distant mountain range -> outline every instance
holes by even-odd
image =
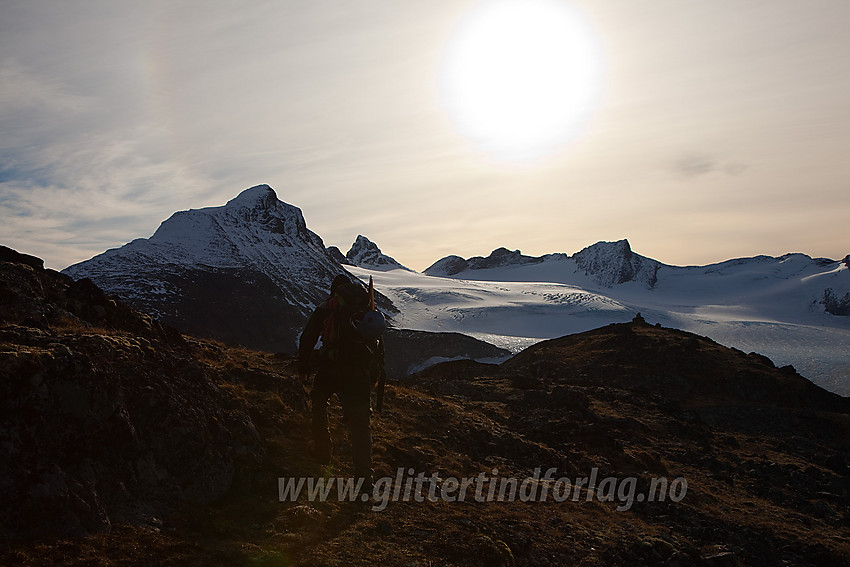
[[[825,311],[834,315],[850,315],[850,296],[846,274],[839,277],[838,273],[850,266],[850,254],[840,261],[823,258],[812,258],[803,254],[787,254],[780,257],[761,256],[731,260],[713,265],[680,267],[665,264],[633,252],[627,239],[614,242],[598,242],[572,255],[557,253],[536,257],[523,255],[519,250],[512,251],[499,247],[486,257],[474,257],[467,259],[452,255],[440,259],[422,273],[433,276],[491,280],[495,274],[486,272],[497,268],[542,267],[512,272],[498,271],[498,277],[517,278],[521,281],[533,281],[530,275],[554,267],[557,273],[548,273],[546,281],[585,285],[589,283],[583,276],[589,276],[594,284],[607,288],[631,282],[637,282],[651,289],[655,288],[660,278],[665,280],[699,273],[721,275],[751,271],[745,266],[754,267],[754,272],[761,272],[767,264],[774,264],[769,270],[779,279],[809,276],[826,276],[817,280],[817,285],[807,286],[807,291],[814,291],[813,300],[823,305]]]
[[[464,275],[471,275],[470,279],[476,279],[472,273],[474,271],[515,266],[529,266],[555,262],[570,262],[575,265],[575,271],[583,271],[585,275],[590,275],[598,283],[607,287],[634,281],[641,282],[652,288],[657,281],[657,272],[664,264],[632,252],[629,242],[625,239],[615,242],[600,242],[590,246],[571,256],[561,253],[550,254],[539,257],[522,255],[519,250],[511,251],[505,248],[498,248],[487,257],[475,257],[465,260],[456,255],[448,256],[438,261],[424,271],[426,275],[450,277]]]
[[[326,297],[331,278],[345,272],[366,280],[372,275],[382,295],[379,304],[397,328],[421,331],[463,333],[514,351],[538,340],[586,330],[612,322],[630,320],[638,310],[652,320],[707,335],[732,347],[747,348],[796,364],[805,375],[819,374],[821,384],[838,392],[845,381],[850,394],[850,371],[840,369],[850,349],[850,256],[838,261],[795,254],[737,259],[706,266],[673,267],[633,252],[628,241],[599,242],[573,254],[557,253],[534,257],[499,247],[486,257],[443,257],[419,275],[381,252],[379,246],[360,234],[345,255],[336,247],[326,247],[320,237],[308,229],[300,209],[280,201],[268,184],[248,188],[223,206],[176,212],[148,239],[138,239],[62,270],[75,279],[89,278],[109,293],[185,332],[270,351],[292,351],[307,314]],[[463,349],[430,349],[417,360],[408,352],[404,359],[411,369],[424,361],[465,356]]]
[[[440,260],[420,274],[400,271],[385,272],[375,279],[401,312],[396,323],[407,328],[463,332],[516,352],[541,339],[585,331],[614,322],[628,321],[639,311],[650,321],[704,335],[732,347],[764,354],[781,364],[792,364],[803,374],[827,389],[850,396],[850,271],[847,257],[840,261],[794,254],[735,259],[713,265],[680,267],[667,265],[634,253],[627,241],[599,242],[572,255],[551,254],[535,258],[500,247],[487,257],[461,258],[453,255]],[[351,268],[366,279],[374,271]]]
[[[406,268],[384,254],[365,237],[360,236],[348,252],[348,259],[339,257],[339,250],[327,249],[320,237],[308,229],[299,208],[282,202],[268,184],[248,188],[222,206],[179,211],[163,222],[150,238],[140,238],[61,271],[75,279],[88,278],[107,293],[117,295],[129,305],[187,333],[273,352],[294,352],[297,338],[313,308],[327,298],[330,284],[335,275],[349,273],[343,265],[356,263],[377,270]],[[399,373],[419,366],[425,361],[468,356],[485,357],[505,356],[506,351],[467,337],[460,338],[455,334],[438,337],[412,332],[392,333],[390,340],[396,348],[388,365]],[[377,304],[390,318],[399,310],[377,289]]]

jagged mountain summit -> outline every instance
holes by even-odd
[[[108,293],[117,295],[134,307],[188,332],[273,350],[290,350],[305,315],[326,296],[330,281],[345,270],[326,250],[321,238],[308,229],[300,209],[279,200],[273,189],[267,185],[258,185],[245,190],[222,206],[180,211],[165,220],[150,238],[137,239],[119,248],[109,250],[91,259],[68,267],[62,272],[76,279],[89,278]]]
[[[355,241],[345,256],[348,264],[364,268],[383,271],[398,269],[410,270],[391,257],[383,254],[378,246],[363,235],[358,235]]]
[[[465,279],[478,279],[482,270],[511,267],[539,265],[558,265],[560,272],[587,276],[595,283],[604,287],[635,281],[652,288],[657,280],[656,274],[663,264],[633,252],[627,239],[614,242],[599,242],[587,247],[571,256],[563,253],[555,253],[537,257],[524,255],[518,250],[511,251],[503,247],[495,249],[488,257],[474,257],[467,259],[452,255],[440,259],[423,272],[427,275],[447,277],[461,277]],[[581,278],[575,277],[576,282],[585,283]]]
[[[616,242],[599,242],[585,248],[572,256],[578,269],[591,276],[602,285],[608,287],[633,281],[641,283],[651,288],[657,283],[657,271],[664,265],[659,262],[637,254],[632,251],[628,240],[624,239]]]

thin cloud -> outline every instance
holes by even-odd
[[[673,173],[682,178],[691,178],[700,177],[714,173],[733,176],[741,174],[748,169],[747,165],[740,162],[732,161],[725,161],[718,158],[711,154],[701,153],[692,153],[680,157],[673,161],[670,167]]]
[[[37,71],[27,68],[14,58],[10,57],[0,61],[0,121],[8,120],[22,112],[32,110],[54,113],[78,113],[92,108],[93,102],[92,98],[71,92],[70,88],[57,79],[40,75]]]

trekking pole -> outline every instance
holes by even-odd
[[[297,380],[307,401],[311,399],[310,393],[307,387],[307,385],[310,380],[312,373],[308,373],[304,379],[299,375]]]
[[[386,371],[382,368],[379,374],[379,378],[376,390],[376,412],[381,413],[383,409],[383,405],[384,393],[386,377]]]

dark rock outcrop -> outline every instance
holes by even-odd
[[[164,514],[185,502],[207,504],[221,498],[230,489],[238,463],[257,462],[263,448],[247,412],[220,388],[221,377],[190,354],[186,341],[178,332],[106,295],[88,279],[76,280],[54,271],[33,268],[32,263],[0,262],[0,511],[0,532],[11,538],[56,534],[76,535],[109,531],[114,523],[159,525]]]
[[[15,250],[5,246],[0,246],[0,262],[9,262],[27,265],[35,269],[40,270],[44,268],[44,263],[42,259],[26,254],[21,253]]]
[[[473,257],[466,260],[458,256],[448,256],[436,262],[424,271],[425,275],[442,276],[451,276],[467,270],[479,270],[518,265],[535,264],[543,262],[546,257],[535,257],[524,255],[518,250],[511,251],[503,246],[492,251],[488,257]]]
[[[441,361],[456,359],[503,359],[510,355],[509,351],[469,336],[457,333],[441,333],[409,330],[405,329],[389,329],[384,338],[387,355],[386,368],[388,379],[403,380],[411,373]]]
[[[469,265],[467,261],[461,257],[456,255],[450,255],[439,260],[424,270],[424,274],[432,276],[450,276],[455,275],[468,269]]]
[[[824,292],[822,302],[825,311],[833,315],[842,316],[850,316],[850,293],[845,293],[844,297],[838,298],[832,288],[827,288]]]

